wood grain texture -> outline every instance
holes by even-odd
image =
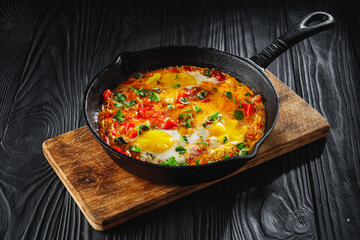
[[[97,230],[103,231],[142,214],[216,183],[218,180],[208,183],[186,186],[174,186],[158,185],[139,178],[125,171],[109,158],[98,142],[93,138],[86,126],[43,142],[43,148],[44,154],[92,226]],[[268,138],[262,145],[256,156],[234,173],[222,179],[224,179],[249,169],[281,155],[324,137],[328,134],[330,127],[327,121],[316,111],[269,72],[266,72],[274,85],[279,96],[280,102],[279,118],[273,131]]]
[[[228,239],[294,239],[298,238],[319,239],[360,239],[359,203],[360,196],[359,124],[359,94],[360,88],[358,31],[360,20],[354,1],[298,1],[294,0],[282,1],[180,1],[176,2],[162,1],[61,1],[50,1],[0,0],[0,239]],[[211,47],[248,57],[259,51],[303,16],[312,10],[325,10],[334,15],[337,21],[335,29],[317,35],[301,43],[275,60],[268,69],[330,121],[332,128],[327,138],[313,143],[240,174],[104,232],[93,230],[42,154],[41,145],[45,140],[84,125],[80,109],[81,97],[87,84],[98,71],[115,59],[118,53],[163,45],[184,44]]]

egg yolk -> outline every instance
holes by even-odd
[[[157,153],[161,153],[167,150],[172,147],[174,143],[174,139],[167,133],[162,131],[156,130],[146,132],[136,139],[136,140],[134,145],[139,147],[144,151],[152,152]]]
[[[227,135],[230,141],[243,141],[246,130],[244,126],[239,121],[235,120],[228,120],[224,122],[226,123],[218,122],[216,123],[207,128],[210,133],[210,135],[217,137],[220,142],[222,142],[224,137]]]
[[[180,84],[180,87],[184,87],[189,86],[196,85],[197,83],[196,79],[192,76],[188,74],[184,73],[166,73],[162,78],[163,82],[166,83],[167,86],[170,87],[174,86],[176,84]]]

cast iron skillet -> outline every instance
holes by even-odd
[[[245,164],[248,160],[254,157],[260,145],[267,137],[275,126],[279,110],[279,101],[276,91],[263,70],[277,57],[295,44],[312,35],[330,28],[334,26],[335,20],[330,14],[322,12],[313,12],[302,19],[300,23],[295,26],[258,54],[248,59],[232,55],[215,49],[192,46],[178,46],[160,47],[134,52],[126,52],[119,55],[116,61],[101,71],[89,85],[84,97],[84,114],[86,124],[95,138],[102,146],[110,157],[120,166],[127,171],[137,176],[154,182],[168,184],[190,184],[204,182],[223,177],[235,171]],[[266,119],[265,134],[257,143],[247,156],[242,157],[236,156],[221,161],[203,165],[187,166],[164,166],[141,161],[125,155],[113,149],[102,140],[97,129],[97,116],[102,103],[102,93],[107,89],[113,89],[128,79],[133,72],[143,72],[171,66],[189,65],[208,68],[216,68],[231,75],[251,88],[256,94],[260,94],[263,98]]]

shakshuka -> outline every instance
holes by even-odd
[[[176,66],[145,72],[137,72],[130,76],[128,80],[113,90],[107,89],[103,94],[103,104],[98,115],[98,128],[101,138],[114,149],[124,154],[140,160],[158,164],[177,166],[206,164],[235,156],[245,156],[264,134],[265,114],[261,96],[256,94],[245,85],[239,82],[233,77],[216,69],[210,69],[191,66]]]

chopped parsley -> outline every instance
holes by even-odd
[[[134,105],[138,104],[137,103],[135,100],[132,100],[128,101],[124,101],[124,104],[128,107]]]
[[[127,144],[127,143],[123,137],[121,136],[119,137],[114,140],[114,144],[120,144],[118,143],[126,144]]]
[[[197,96],[202,100],[205,99],[206,95],[207,97],[208,92],[204,90],[201,90],[198,94],[197,92]]]
[[[250,96],[252,95],[248,92],[244,94],[246,95],[244,96]]]
[[[208,163],[214,163],[214,161],[210,160],[209,159]]]
[[[188,143],[188,141],[187,136],[181,136],[180,139],[185,142]]]
[[[230,155],[226,154],[224,155],[224,159],[230,158]]]
[[[209,123],[211,124],[216,122],[217,121],[222,119],[222,116],[218,113],[220,112],[217,112],[209,116],[208,117],[203,124],[203,127],[207,127],[205,126]]]
[[[240,156],[245,156],[247,153],[248,152],[246,146],[245,148],[245,144],[246,143],[242,142],[240,143],[239,143],[236,145],[238,149],[240,149],[239,153],[237,154]]]
[[[186,97],[181,97],[180,100],[181,103],[184,104],[190,104]]]
[[[122,103],[114,103],[114,106],[118,108],[122,108],[126,106]]]
[[[160,101],[160,97],[158,93],[154,92],[152,92],[152,95],[151,95],[147,98],[153,101]]]
[[[176,76],[174,80],[177,80],[178,78],[178,74],[176,74]]]
[[[196,112],[200,112],[202,109],[202,107],[200,106],[195,105],[197,106],[193,106],[194,111]]]
[[[241,110],[237,110],[237,108],[234,112],[234,115],[233,115],[236,119],[240,120],[243,119],[244,116],[242,111]]]
[[[129,150],[133,152],[141,152],[141,148],[139,147],[129,146]]]
[[[225,92],[225,93],[227,97],[227,98],[231,100],[232,98],[232,93],[230,92]]]
[[[145,124],[141,124],[140,126],[139,124],[139,129],[146,130],[150,129],[149,128],[149,125]]]
[[[245,148],[245,144],[246,143],[242,142],[240,143],[239,143],[236,145],[239,150],[240,148],[240,150]]]
[[[126,119],[122,113],[121,114],[121,110],[118,110],[116,115],[114,116],[114,120],[118,121],[116,122],[121,122],[126,120]]]
[[[187,114],[180,114],[178,117],[178,119],[182,119],[183,118],[182,122],[180,123],[186,127],[191,128],[191,120],[193,120],[192,115],[193,114],[189,113]]]
[[[180,87],[180,84],[176,84],[171,87],[177,88]]]
[[[198,165],[199,165],[200,160],[198,160],[195,162],[197,166]]]
[[[203,75],[209,77],[211,77],[211,71],[210,70],[206,70]]]
[[[141,97],[146,97],[144,96],[150,95],[148,94],[152,92],[149,90],[143,90],[143,87],[140,88],[142,89],[137,89],[130,86],[130,90],[131,89],[137,94]]]
[[[172,108],[172,105],[169,103],[168,102],[167,108],[170,109]]]
[[[236,102],[236,98],[234,98],[233,103],[234,105]]]
[[[226,134],[223,138],[223,144],[224,144],[229,141],[229,139],[227,135]]]
[[[161,165],[178,166],[186,166],[187,164],[187,162],[180,162],[176,161],[175,157],[173,156],[171,156],[171,157],[167,159],[164,161],[159,162],[158,164]]]
[[[181,124],[188,128],[191,128],[191,119],[189,118],[186,120],[181,122]]]
[[[182,146],[177,146],[175,149],[175,151],[179,153],[179,154],[183,154],[187,152],[187,150]]]
[[[122,94],[118,92],[117,92],[113,95],[115,95],[113,99],[115,100],[113,101],[120,102],[124,102],[127,97],[125,94]]]
[[[208,147],[209,146],[208,142],[204,141],[199,143],[203,144]]]
[[[139,77],[143,78],[146,77],[142,74],[137,72],[135,74],[134,72],[134,76],[133,74],[134,78],[139,79]]]

